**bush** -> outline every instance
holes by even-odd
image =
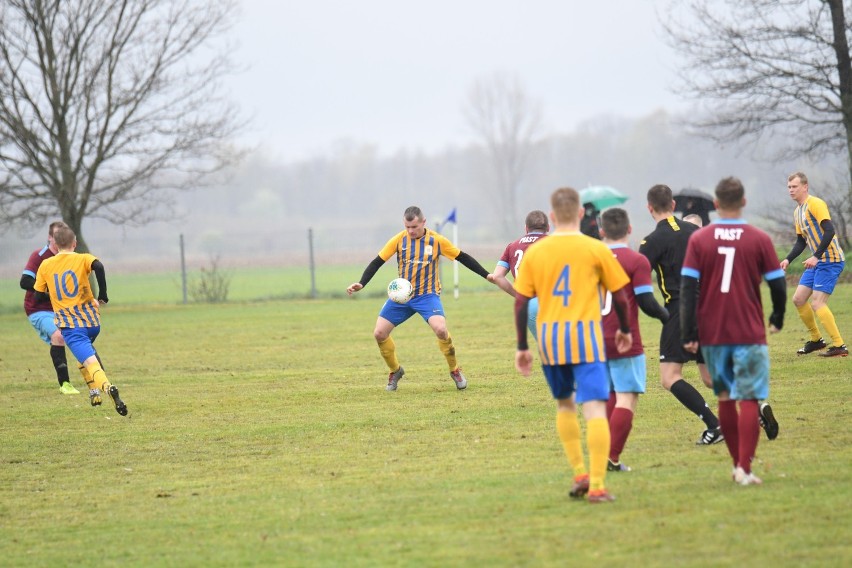
[[[227,301],[232,275],[219,269],[219,263],[220,257],[211,258],[209,269],[202,266],[200,275],[197,280],[193,278],[188,287],[188,292],[193,302],[204,303],[221,303]]]

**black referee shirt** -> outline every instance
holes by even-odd
[[[681,270],[687,247],[688,240],[691,234],[699,229],[698,225],[683,221],[674,216],[670,216],[658,223],[654,231],[645,237],[640,244],[639,252],[647,257],[657,276],[658,287],[663,294],[665,305],[678,301],[680,288]]]

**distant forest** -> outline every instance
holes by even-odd
[[[474,143],[431,154],[405,148],[392,155],[380,155],[374,147],[354,141],[338,143],[325,154],[306,161],[279,164],[257,147],[223,184],[175,195],[174,218],[138,227],[117,227],[97,218],[86,222],[85,236],[93,252],[115,264],[145,268],[161,262],[172,266],[179,261],[179,239],[183,234],[188,259],[197,265],[218,257],[224,266],[279,265],[305,261],[308,251],[308,230],[312,231],[314,254],[324,262],[367,263],[391,235],[402,229],[402,212],[408,205],[420,205],[433,228],[456,207],[460,245],[467,250],[499,248],[522,232],[525,214],[532,209],[548,210],[548,196],[557,187],[613,186],[630,197],[623,207],[629,212],[637,242],[653,225],[643,199],[648,188],[657,183],[667,183],[675,191],[689,187],[711,192],[719,179],[732,174],[743,179],[749,204],[744,213],[751,222],[790,238],[779,241],[793,243],[791,220],[793,204],[786,192],[786,174],[801,169],[810,176],[811,193],[818,196],[844,173],[844,161],[813,163],[804,158],[799,163],[772,163],[767,160],[773,149],[720,148],[711,141],[690,136],[672,115],[660,111],[637,120],[602,116],[583,124],[570,134],[551,134],[538,141],[525,173],[517,201],[517,232],[508,235],[494,220],[499,217],[491,167],[482,148]],[[46,226],[9,230],[0,247],[0,269],[6,276],[19,274],[29,252],[42,242]]]

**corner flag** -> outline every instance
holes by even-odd
[[[453,224],[457,223],[456,216],[456,208],[454,208],[451,212],[447,217],[444,222],[444,224],[452,222]]]

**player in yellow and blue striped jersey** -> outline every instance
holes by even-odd
[[[58,249],[58,253],[40,264],[33,289],[41,300],[49,297],[55,314],[55,323],[60,330],[65,343],[77,359],[85,367],[84,376],[90,390],[90,401],[93,407],[102,404],[101,393],[109,394],[118,413],[123,416],[127,415],[127,407],[121,399],[117,388],[109,382],[93,344],[101,331],[99,306],[108,302],[104,265],[92,254],[74,252],[77,245],[76,235],[68,226],[55,228],[54,240]],[[98,298],[94,297],[89,281],[89,275],[94,271],[98,286]]]
[[[822,357],[848,356],[848,350],[838,328],[833,314],[828,305],[828,300],[845,265],[845,257],[840,245],[825,201],[809,194],[808,180],[804,173],[796,172],[788,176],[787,186],[790,197],[797,203],[794,216],[797,240],[787,257],[779,263],[783,270],[808,247],[813,254],[802,262],[805,268],[792,299],[797,310],[810,335],[810,339],[796,352],[801,355],[828,348]],[[817,318],[832,340],[830,347],[826,344],[817,327]]]
[[[444,310],[440,299],[441,287],[438,263],[441,256],[458,261],[472,271],[489,280],[491,275],[472,257],[458,248],[446,237],[426,227],[426,219],[419,207],[411,206],[406,209],[403,216],[404,230],[390,238],[363,273],[360,280],[346,288],[349,295],[364,288],[384,263],[395,256],[398,264],[398,276],[411,281],[415,295],[405,304],[397,304],[387,299],[379,314],[374,333],[380,352],[390,371],[386,390],[394,391],[405,372],[398,360],[395,345],[390,335],[394,328],[407,320],[416,313],[424,319],[436,335],[439,348],[445,357],[449,367],[450,375],[459,391],[465,389],[468,384],[458,364],[452,337],[447,328]]]

